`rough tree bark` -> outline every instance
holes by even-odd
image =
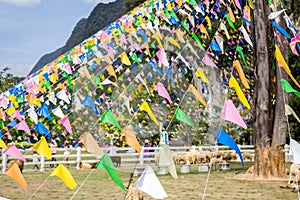
[[[268,16],[270,12],[269,6],[265,0],[257,0],[255,6],[254,15],[255,33],[256,77],[255,83],[254,106],[254,121],[253,134],[255,149],[255,153],[254,174],[265,178],[272,177],[281,177],[285,176],[285,156],[282,145],[285,144],[285,139],[286,125],[284,118],[284,102],[282,98],[282,92],[280,80],[276,75],[276,81],[273,83],[274,77],[278,72],[272,71],[272,66],[274,59],[274,43],[273,30]],[[272,101],[273,96],[276,92],[276,97],[275,101]]]

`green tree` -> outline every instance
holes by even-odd
[[[3,68],[0,72],[0,91],[1,93],[6,91],[12,87],[14,85],[21,80],[21,78],[16,76],[9,72],[10,68],[7,67]]]

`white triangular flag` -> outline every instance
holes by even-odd
[[[171,174],[173,178],[177,179],[177,174],[176,169],[173,158],[172,154],[168,145],[163,144],[160,149],[159,154],[159,166],[168,166],[168,170],[170,174]]]
[[[290,145],[289,158],[291,162],[298,164],[300,164],[300,144],[294,140],[292,139],[290,139]]]
[[[291,115],[291,114],[296,118],[299,123],[300,123],[300,119],[299,118],[295,112],[290,106],[286,104],[285,107],[285,115]]]
[[[57,107],[57,108],[53,110],[53,114],[60,118],[60,119],[64,117],[65,116],[60,107]]]
[[[38,122],[38,116],[33,107],[29,107],[31,108],[28,110],[28,116],[32,118],[35,124],[39,123]]]
[[[223,55],[224,52],[224,48],[223,45],[224,47],[223,43],[223,39],[217,35],[216,34],[215,38],[217,42],[217,43],[219,46]]]
[[[83,107],[84,109],[84,105],[82,105],[82,103],[80,102],[82,102],[80,98],[76,93],[74,96],[74,100],[75,104],[74,102],[75,106],[74,111],[76,112],[82,109]]]
[[[168,197],[168,196],[164,189],[159,180],[155,174],[151,166],[147,165],[141,176],[137,181],[135,184],[135,188],[136,187],[143,192],[147,193],[147,194],[156,199],[162,199]]]
[[[49,101],[53,103],[55,106],[57,102],[56,96],[55,98],[55,93],[54,92],[50,92],[48,95],[48,97]]]
[[[247,41],[249,45],[253,46],[253,44],[246,30],[242,25],[240,28],[240,32],[241,31],[243,35],[245,40]]]
[[[275,12],[273,12],[269,14],[269,19],[274,19],[275,18],[285,11],[287,9],[285,9]]]
[[[64,90],[60,90],[62,91],[59,91],[56,95],[58,98],[64,101],[68,104],[70,104],[69,98],[68,97],[65,91]]]

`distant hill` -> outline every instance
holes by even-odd
[[[35,65],[31,71],[30,74],[40,69],[45,65],[51,62],[56,59],[60,55],[65,53],[75,46],[79,44],[83,41],[99,31],[112,22],[119,18],[129,10],[133,6],[128,6],[126,0],[118,0],[108,4],[99,3],[93,10],[90,14],[88,18],[83,18],[77,23],[65,45],[61,47],[50,53],[43,55]]]

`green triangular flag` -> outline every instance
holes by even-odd
[[[247,70],[248,70],[248,66],[244,55],[242,47],[238,46],[236,48],[236,52],[237,50],[240,54],[245,65]]]
[[[124,186],[122,181],[118,174],[112,161],[110,157],[106,154],[104,154],[101,159],[97,164],[96,167],[97,169],[101,169],[104,168],[108,173],[114,182],[118,185],[125,191],[127,191],[126,190],[125,186]]]
[[[101,121],[104,122],[109,123],[113,125],[119,129],[119,130],[123,130],[122,129],[112,113],[110,112],[112,111],[108,110],[101,116]]]
[[[177,119],[184,122],[189,125],[193,127],[194,127],[194,124],[193,123],[185,113],[179,108],[177,108],[174,115],[176,119]]]
[[[292,87],[285,79],[281,79],[281,82],[283,90],[288,93],[292,92],[299,97],[300,97],[300,92],[296,90],[293,88]]]

